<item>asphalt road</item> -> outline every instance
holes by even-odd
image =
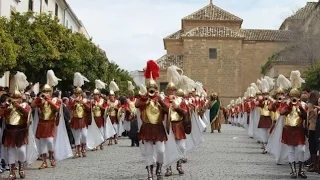
[[[244,129],[238,127],[234,127],[230,125],[223,125],[222,129],[222,133],[215,132],[213,135],[209,132],[205,133],[205,142],[195,151],[187,156],[189,160],[183,167],[185,171],[185,175],[179,176],[174,166],[174,175],[169,178],[163,178],[170,180],[204,180],[255,179],[289,179],[290,169],[288,165],[276,165],[274,158],[270,154],[262,155],[260,145],[256,143],[253,139],[248,138]],[[130,147],[130,140],[123,137],[118,145],[106,146],[103,151],[89,152],[87,158],[75,159],[70,159],[59,162],[55,168],[48,168],[44,170],[37,170],[41,162],[39,160],[26,170],[28,180],[52,180],[56,179],[63,180],[78,180],[82,179],[93,180],[128,180],[147,179],[147,173],[138,147]],[[307,173],[309,179],[320,179],[320,175],[313,173]],[[2,180],[9,175],[5,173],[0,175]],[[163,173],[166,171],[163,168]]]

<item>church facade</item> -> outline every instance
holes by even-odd
[[[261,77],[261,68],[272,54],[284,48],[291,37],[289,31],[285,30],[276,30],[244,29],[242,27],[243,19],[224,10],[211,3],[199,10],[185,17],[181,21],[181,29],[168,36],[163,39],[165,48],[167,53],[159,59],[157,61],[161,69],[160,77],[158,81],[161,90],[164,90],[168,81],[166,74],[166,68],[171,65],[175,65],[183,69],[185,75],[193,79],[202,83],[209,93],[214,91],[218,93],[224,105],[229,104],[230,100],[238,97],[242,97],[250,83],[254,82]]]

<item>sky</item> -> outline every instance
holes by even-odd
[[[148,59],[156,60],[166,54],[163,43],[163,38],[177,31],[181,28],[181,19],[186,16],[209,4],[210,0],[66,0],[78,17],[83,23],[89,34],[93,38],[93,42],[99,45],[99,47],[106,51],[108,59],[117,63],[121,68],[129,71],[142,70]],[[243,19],[242,28],[261,29],[278,29],[285,18],[291,15],[297,10],[305,5],[307,1],[315,1],[313,0],[213,0],[213,4]]]

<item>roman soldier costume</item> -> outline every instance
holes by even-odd
[[[87,132],[88,126],[89,125],[90,125],[92,120],[91,115],[91,105],[87,98],[83,97],[83,92],[81,88],[84,84],[85,81],[88,82],[90,81],[78,72],[76,72],[74,76],[74,85],[76,88],[74,91],[74,97],[71,99],[70,104],[71,108],[70,106],[72,116],[70,124],[71,129],[72,129],[75,141],[76,148],[74,158],[82,157],[86,157]]]
[[[39,122],[38,123],[35,137],[39,139],[40,145],[40,152],[42,160],[42,163],[39,169],[47,168],[47,161],[46,163],[47,155],[47,150],[49,155],[49,159],[52,167],[56,166],[54,155],[54,138],[56,135],[56,127],[59,123],[59,118],[58,114],[62,103],[57,97],[52,97],[52,87],[56,86],[60,80],[57,78],[52,70],[47,71],[47,83],[43,86],[40,97],[36,98],[32,103],[32,107],[37,107],[38,109]]]
[[[176,84],[180,83],[178,82],[180,81],[174,82],[176,83],[172,82],[172,79],[178,79],[180,78],[175,78],[177,73],[178,74],[177,70],[182,70],[180,69],[179,69],[175,66],[171,66],[167,68],[168,72],[168,78],[171,78],[171,82],[169,82],[166,89],[167,95],[164,100],[165,109],[164,107],[164,109],[167,115],[167,120],[169,124],[170,122],[172,129],[172,131],[174,135],[176,143],[183,156],[185,156],[186,150],[186,133],[184,125],[184,120],[185,122],[188,114],[188,109],[186,104],[182,97],[178,97],[176,94],[177,90]],[[176,169],[180,175],[184,174],[184,172],[182,168],[182,159],[177,160],[177,165]],[[169,176],[173,175],[171,166],[168,166],[166,174],[165,172],[165,176]]]
[[[306,119],[306,109],[302,105],[300,99],[300,93],[298,89],[304,81],[300,76],[300,71],[291,71],[290,79],[292,84],[292,88],[289,93],[290,101],[280,110],[280,114],[285,116],[283,129],[282,134],[282,143],[289,145],[289,154],[288,156],[291,169],[291,178],[297,178],[298,176],[302,178],[308,178],[302,170],[303,163],[304,159],[305,137],[303,127],[304,120]],[[297,174],[296,166],[297,162],[299,165],[299,169]],[[298,157],[295,157],[295,154],[298,154]]]
[[[127,100],[128,107],[129,113],[126,117],[125,122],[128,123],[128,126],[126,130],[128,131],[128,135],[131,140],[131,146],[135,146],[133,145],[139,146],[138,133],[138,129],[137,114],[137,110],[135,106],[136,100],[136,99],[134,96],[134,91],[135,87],[133,85],[131,81],[128,81],[128,89],[130,92],[131,93],[129,98]]]
[[[7,163],[9,164],[10,172],[8,179],[11,180],[16,179],[15,165],[18,160],[19,168],[19,174],[21,179],[26,177],[24,168],[24,164],[26,161],[27,156],[27,152],[28,136],[29,126],[31,122],[29,117],[31,110],[30,106],[26,102],[22,102],[22,95],[19,90],[20,88],[23,89],[27,86],[23,87],[18,85],[15,89],[11,96],[12,97],[7,97],[5,105],[1,107],[0,112],[0,116],[4,118],[5,122],[4,124],[3,131],[2,142],[3,148],[7,148]],[[16,74],[15,78],[18,76]]]
[[[104,83],[100,80],[95,80],[96,89],[94,89],[93,94],[93,100],[91,104],[92,108],[91,108],[92,110],[93,118],[102,135],[104,135],[104,130],[105,122],[104,115],[107,104],[105,100],[101,97],[101,94],[100,89],[104,89],[105,87],[105,83]],[[103,144],[104,143],[100,144],[100,149],[103,150]],[[92,150],[94,151],[98,149],[98,147],[97,147]]]
[[[120,104],[119,100],[116,99],[115,94],[116,91],[119,91],[119,87],[118,86],[115,82],[116,81],[112,80],[109,85],[109,91],[110,89],[109,95],[109,99],[107,102],[107,104],[106,115],[109,116],[109,117],[114,128],[116,133],[113,138],[110,138],[109,141],[108,145],[112,145],[113,144],[112,139],[114,139],[114,143],[117,144],[118,144],[118,137],[121,136],[122,132],[120,132],[121,130],[120,126],[122,122],[118,122],[120,121],[120,117],[118,117],[118,110],[120,106]]]
[[[142,123],[139,134],[139,139],[142,141],[145,152],[145,160],[146,168],[148,172],[148,179],[153,180],[153,170],[154,156],[154,152],[156,152],[156,175],[158,180],[162,180],[162,164],[164,163],[165,143],[168,139],[163,123],[164,118],[164,114],[163,103],[161,99],[158,95],[158,87],[154,79],[159,77],[159,66],[153,60],[149,60],[147,64],[144,74],[147,80],[147,85],[146,85],[148,93],[146,95],[139,98],[136,103],[136,107],[139,109],[141,116]]]
[[[269,107],[272,102],[270,96],[269,97],[269,92],[271,89],[270,85],[266,79],[264,79],[260,82],[262,82],[262,91],[263,99],[258,101],[258,105],[260,108],[260,117],[258,127],[260,130],[261,135],[262,147],[263,151],[262,154],[266,154],[267,153],[266,149],[266,145],[268,141],[268,135],[269,137],[268,131],[272,124],[271,114],[269,110]]]

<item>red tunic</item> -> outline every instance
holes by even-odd
[[[152,142],[154,144],[158,141],[162,142],[164,141],[168,141],[166,132],[162,122],[161,122],[157,124],[153,124],[144,122],[143,120],[146,108],[146,104],[141,104],[139,107],[140,113],[141,111],[140,116],[142,120],[142,124],[139,133],[139,140],[141,140],[144,144],[144,141],[148,142]],[[138,99],[142,102],[145,102],[150,98],[148,97],[143,96]],[[154,102],[155,101],[158,101],[158,97],[153,97]],[[162,115],[162,120],[164,120],[164,118]]]
[[[272,121],[271,116],[268,116],[260,115],[260,119],[259,121],[258,128],[264,128],[269,129],[272,125]],[[267,100],[269,101],[265,102],[264,100],[259,100],[259,104],[257,105],[261,108],[264,108],[265,103],[267,103],[268,106],[271,102],[271,101]]]
[[[91,112],[90,108],[88,109],[87,110],[85,106],[84,108],[85,114],[83,118],[74,117],[72,116],[71,120],[70,125],[71,128],[75,130],[81,129],[83,128],[87,128],[91,119]],[[72,100],[69,103],[70,107],[71,105],[71,110],[73,116],[75,112],[76,110],[75,104],[76,106],[76,101]],[[90,107],[91,104],[84,98],[83,100],[86,105]]]
[[[283,129],[282,134],[282,138],[281,142],[285,144],[293,146],[304,145],[306,140],[305,137],[303,129],[303,127],[296,127],[284,126]],[[290,111],[290,106],[292,105],[285,104],[284,105],[281,109],[281,115],[285,115],[285,116],[289,114],[291,110]],[[301,105],[297,103],[296,106],[298,107],[300,106],[301,108]],[[302,107],[301,109],[303,109]]]
[[[20,147],[24,145],[28,144],[28,123],[27,125],[28,119],[30,117],[24,116],[22,116],[22,120],[24,123],[25,124],[18,125],[14,125],[6,124],[4,130],[3,129],[2,143],[4,147],[12,147],[10,148]],[[6,118],[9,116],[9,115],[11,111],[12,110],[6,109],[5,109],[1,112],[1,116],[3,116],[7,122]],[[21,103],[20,106],[24,109],[29,112],[31,111],[31,109],[29,105],[25,103]]]
[[[51,138],[55,137],[56,129],[56,118],[59,118],[59,115],[55,114],[52,120],[45,120],[41,119],[40,113],[45,108],[43,102],[42,104],[42,99],[38,98],[34,101],[36,105],[39,110],[39,120],[36,132],[36,135],[35,135],[37,139],[44,138]],[[48,100],[53,102],[54,105],[59,109],[61,105],[61,101],[57,98],[53,98],[51,96]],[[54,107],[50,107],[54,114],[55,112],[55,111]]]
[[[186,139],[185,130],[183,122],[183,119],[179,121],[171,121],[172,130],[174,134],[175,138],[175,140],[179,140]],[[187,115],[188,108],[184,100],[182,100],[179,107],[182,111],[183,109],[184,114],[179,114],[184,117],[185,117],[186,113]],[[170,104],[170,100],[167,96],[164,100],[164,104],[165,103],[167,107],[169,107],[171,103]]]
[[[93,100],[92,105],[93,108],[96,103],[99,104],[99,102],[100,102],[101,106],[103,107],[99,109],[101,110],[101,116],[97,117],[99,116],[94,116],[94,119],[98,128],[104,127],[105,125],[104,116],[105,110],[107,107],[107,103],[103,100],[105,99],[100,98],[96,100]],[[100,101],[102,101],[104,102],[101,102]]]

